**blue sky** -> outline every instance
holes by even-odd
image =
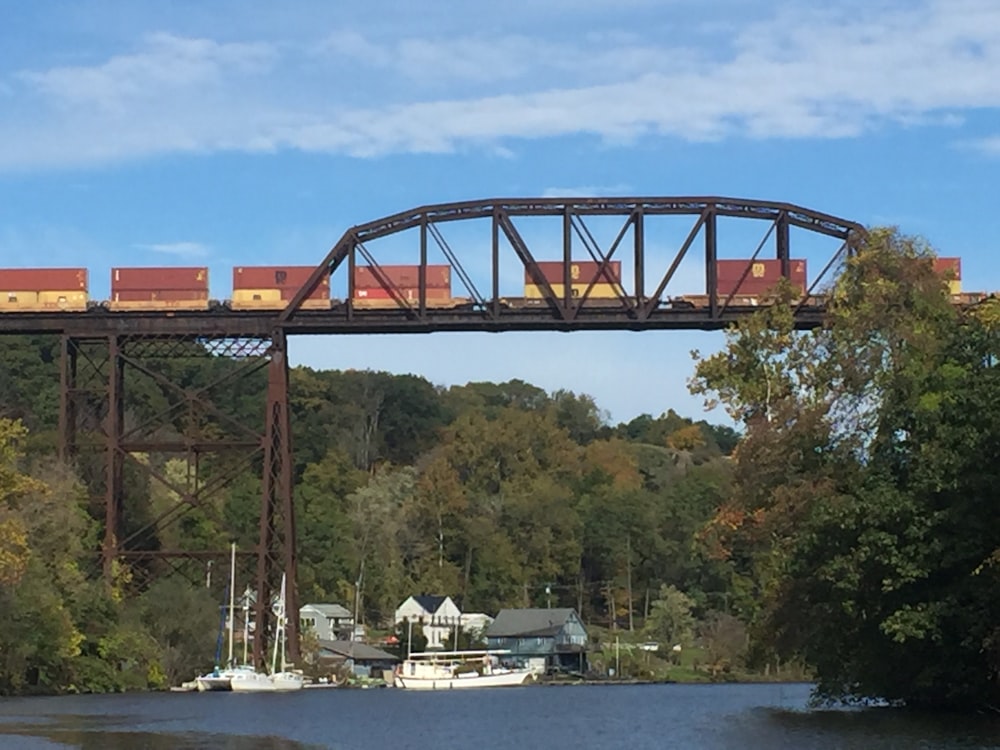
[[[174,0],[168,3],[97,0],[0,0],[0,266],[88,266],[93,296],[107,294],[108,269],[115,265],[209,264],[214,296],[225,297],[233,264],[316,263],[349,226],[422,204],[479,198],[551,195],[724,195],[791,202],[868,224],[892,224],[925,237],[945,255],[961,255],[965,289],[1000,289],[1000,266],[994,258],[1000,229],[1000,4],[994,0],[854,0],[763,2],[751,0],[509,0],[505,3],[371,0],[361,3]],[[670,408],[698,418],[703,405],[685,390],[694,347],[709,352],[721,346],[722,334],[648,333],[310,337],[293,343],[292,361],[313,366],[415,372],[439,384],[522,378],[545,388],[590,393],[615,421]]]

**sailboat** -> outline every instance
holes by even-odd
[[[286,577],[283,573],[280,597],[275,609],[276,621],[276,633],[270,675],[253,672],[232,675],[231,688],[234,692],[285,692],[299,690],[304,687],[305,681],[303,673],[298,670],[292,670],[286,660],[286,626],[287,622],[286,607]],[[278,669],[280,653],[280,670]]]
[[[220,668],[217,664],[214,670],[208,674],[197,677],[195,681],[199,692],[214,691],[228,691],[232,689],[231,684],[234,677],[242,677],[249,673],[255,673],[254,668],[246,663],[247,649],[247,617],[244,618],[244,665],[236,665],[234,661],[234,622],[235,604],[234,600],[235,580],[235,566],[236,546],[234,542],[231,546],[231,561],[230,580],[228,588],[229,601],[228,610],[228,658],[225,668]],[[217,651],[216,660],[218,661],[220,655]]]

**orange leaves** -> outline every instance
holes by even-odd
[[[619,439],[613,439],[604,441],[596,441],[583,448],[583,461],[586,468],[598,468],[605,472],[611,479],[614,488],[620,490],[639,490],[643,484],[638,468],[638,464],[634,451],[630,449],[629,444]]]

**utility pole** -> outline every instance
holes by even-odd
[[[551,610],[551,584],[547,584],[545,591],[547,598],[547,608]]]
[[[631,544],[630,546],[631,533],[627,534],[626,547],[627,584],[628,610],[629,632],[633,632],[634,628],[633,623],[633,602],[632,587],[631,564]]]

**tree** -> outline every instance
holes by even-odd
[[[725,351],[699,362],[693,390],[719,399],[747,432],[734,454],[734,494],[705,533],[718,551],[754,580],[761,608],[754,613],[753,631],[758,650],[773,649],[786,657],[801,657],[816,670],[818,698],[846,700],[886,699],[935,706],[997,705],[996,648],[1000,602],[977,571],[988,571],[1000,534],[991,494],[995,449],[999,443],[995,336],[980,320],[955,313],[926,244],[888,229],[871,231],[831,292],[827,324],[815,332],[795,333],[787,297],[729,334]]]
[[[692,613],[693,601],[682,592],[672,586],[663,585],[660,590],[658,598],[652,603],[651,610],[644,629],[646,636],[669,647],[676,645],[689,646],[693,639],[695,620]]]

